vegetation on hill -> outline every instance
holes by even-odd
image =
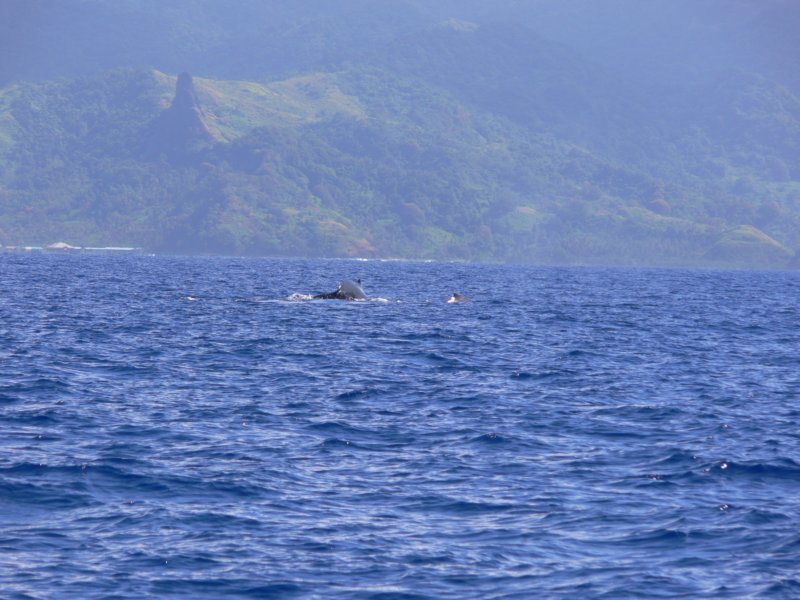
[[[207,0],[179,0],[170,13],[145,0],[79,2],[82,28],[91,22],[105,38],[127,17],[131,31],[151,30],[154,47],[112,44],[109,56],[84,61],[83,70],[58,79],[24,50],[29,42],[15,38],[23,61],[0,69],[6,87],[0,88],[0,244],[43,244],[62,239],[77,245],[131,245],[164,252],[329,256],[369,256],[484,260],[634,264],[717,264],[780,267],[796,263],[795,250],[800,248],[800,101],[789,80],[776,81],[769,73],[727,69],[682,85],[646,82],[618,72],[533,32],[522,16],[516,24],[481,17],[480,3],[465,2],[447,19],[417,3],[344,2],[340,7],[308,0],[294,6],[246,1],[228,16]],[[205,65],[204,72],[180,75],[147,67],[96,71],[102,60],[159,66],[178,57]],[[10,3],[17,21],[32,20],[47,32],[44,2]],[[45,78],[21,77],[19,64]],[[184,37],[167,36],[180,21]],[[237,51],[212,53],[213,44]],[[264,28],[276,34],[270,40],[258,35]]]

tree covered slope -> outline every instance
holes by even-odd
[[[613,69],[612,50],[595,57],[535,32],[515,2],[486,18],[477,2],[428,9],[416,2],[275,3],[243,2],[240,11],[222,15],[216,2],[180,0],[168,12],[145,0],[73,2],[77,12],[61,14],[67,23],[91,24],[109,44],[109,54],[85,59],[80,43],[48,37],[49,46],[72,48],[74,61],[38,62],[31,38],[15,34],[18,63],[3,63],[0,93],[0,245],[39,244],[62,240],[79,245],[134,245],[154,251],[270,255],[357,256],[656,265],[709,264],[784,267],[794,264],[800,243],[800,100],[791,82],[748,62],[749,69],[723,67],[677,84]],[[53,16],[36,1],[6,4],[23,30],[44,35]],[[128,32],[113,36],[123,18],[132,32],[151,30],[152,47],[139,46]]]

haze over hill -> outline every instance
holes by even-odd
[[[800,10],[792,1],[654,0],[587,0],[392,2],[373,0],[220,3],[213,0],[62,0],[6,0],[0,10],[0,152],[0,245],[35,244],[63,240],[80,245],[136,245],[156,251],[277,255],[354,256],[634,264],[712,264],[780,267],[796,264],[800,238],[800,53],[796,39]]]

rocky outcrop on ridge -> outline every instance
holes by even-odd
[[[213,141],[213,136],[206,121],[206,116],[198,100],[191,75],[186,71],[177,76],[175,95],[170,106],[161,113],[154,123],[148,145],[151,152],[166,154],[170,159],[179,159],[186,158],[193,153]]]

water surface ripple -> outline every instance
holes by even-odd
[[[0,587],[7,598],[80,598],[203,597],[407,599],[416,598],[647,597],[711,598],[800,596],[800,352],[800,276],[796,273],[558,268],[422,263],[0,254]],[[362,278],[371,302],[300,301],[301,295],[333,289],[340,278]],[[471,297],[468,303],[447,305],[453,290]]]

